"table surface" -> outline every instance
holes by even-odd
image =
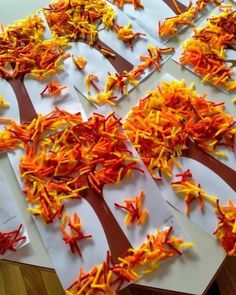
[[[185,229],[189,235],[189,239],[196,244],[195,249],[187,251],[182,257],[168,261],[156,272],[148,276],[141,279],[138,283],[140,285],[198,295],[203,294],[209,284],[226,257],[224,252],[213,238],[204,233],[200,228],[188,220],[188,218],[177,211],[172,206],[168,205],[170,209]],[[0,156],[0,173],[9,186],[9,189],[17,204],[28,232],[31,243],[24,247],[17,253],[7,258],[10,260],[49,268],[53,268],[52,264],[30,214],[26,212],[26,204],[16,178],[6,155]],[[168,60],[161,68],[160,72],[155,72],[138,87],[131,92],[128,98],[125,98],[114,108],[118,115],[124,115],[130,107],[142,97],[146,91],[155,87],[157,79],[165,73],[169,73],[178,79],[185,79],[188,84],[195,82],[198,93],[207,93],[209,97],[218,101],[225,101],[226,105],[226,110],[231,114],[236,117],[236,107],[232,104],[231,100],[234,96],[233,94],[227,95],[208,85],[202,85],[200,79],[186,69],[181,69],[173,60]],[[23,18],[29,13],[40,7],[45,5],[50,1],[44,0],[39,0],[35,1],[29,0],[21,0],[19,5],[19,0],[0,0],[0,22],[6,24],[10,23],[17,19]],[[177,47],[180,41],[185,39],[190,33],[190,29],[182,34],[180,40],[171,40],[168,45]],[[85,110],[90,113],[93,110],[90,105],[85,99],[80,97]],[[202,22],[198,20],[197,24]]]

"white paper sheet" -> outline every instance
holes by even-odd
[[[18,210],[14,201],[11,195],[10,194],[6,184],[3,179],[1,175],[0,176],[0,232],[5,233],[3,232],[7,232],[18,229],[21,224],[23,223],[20,217]],[[21,248],[29,243],[29,238],[25,227],[23,226],[19,236],[24,236],[27,238],[26,239],[14,245],[17,250],[17,251]],[[14,252],[7,250],[4,255],[0,255],[0,259],[6,258],[9,254],[14,254]]]
[[[164,177],[163,183],[158,184],[158,185],[166,199],[171,204],[181,212],[185,215],[185,206],[184,197],[175,193],[171,186],[171,181],[175,181],[179,178],[174,177],[178,173],[185,171],[190,168],[194,180],[196,184],[200,184],[202,188],[208,195],[212,195],[217,197],[220,201],[220,205],[226,205],[228,199],[232,199],[235,203],[236,192],[215,173],[204,165],[192,159],[182,157],[180,160],[181,166],[181,170],[175,167],[173,168],[173,178],[169,179]],[[199,226],[202,230],[212,237],[213,233],[217,226],[218,221],[214,206],[210,203],[208,201],[204,201],[204,206],[205,208],[202,214],[198,206],[199,204],[198,199],[192,203],[190,212],[189,219]]]
[[[65,109],[70,112],[75,113],[80,112],[83,118],[86,118],[86,116],[83,108],[76,92],[73,86],[67,73],[63,70],[52,76],[50,76],[46,79],[42,81],[37,80],[32,78],[25,78],[25,84],[29,94],[32,99],[35,106],[37,112],[41,114],[45,114],[57,107],[61,109]],[[50,97],[46,95],[42,97],[40,95],[41,92],[46,86],[50,81],[58,81],[61,85],[66,86],[66,90],[64,88],[60,94],[54,97]]]
[[[133,5],[124,5],[123,10],[129,17],[149,34],[160,42],[166,42],[158,36],[158,25],[159,21],[163,21],[165,18],[170,17],[176,16],[176,15],[172,9],[162,0],[142,0],[144,7],[143,9],[134,9]],[[181,0],[180,2],[186,6],[187,8],[189,1],[187,0]]]
[[[164,0],[142,0],[144,7],[143,9],[134,9],[133,5],[129,4],[124,5],[123,9],[122,9],[124,13],[128,15],[132,20],[142,28],[150,35],[157,40],[163,44],[164,44],[172,37],[161,38],[158,33],[158,23],[163,21],[167,18],[171,17],[176,16],[176,13],[168,6]],[[203,15],[205,15],[208,11],[212,9],[213,5],[208,5],[202,13],[198,15],[196,19],[197,19]],[[179,0],[179,2],[188,7],[189,3],[189,0]],[[196,0],[191,0],[194,6],[196,4]],[[182,28],[178,28],[180,32],[184,26]]]
[[[57,107],[62,109],[66,106],[68,110],[74,113],[80,111],[85,118],[85,114],[79,99],[71,83],[68,75],[65,71],[61,71],[54,75],[49,77],[42,81],[37,80],[29,77],[25,77],[24,84],[30,97],[35,109],[38,113],[45,114]],[[9,83],[4,79],[0,79],[0,89],[1,93],[6,101],[10,102],[10,107],[2,110],[0,114],[4,117],[11,118],[15,120],[16,122],[20,122],[19,109],[15,93],[13,91]],[[46,92],[44,96],[39,95],[50,81],[56,81],[63,85],[67,86],[67,88],[62,90],[62,92],[56,96],[50,97],[46,94]]]
[[[174,230],[174,234],[188,240],[187,235],[179,225],[172,213],[168,210],[162,194],[147,171],[142,162],[138,165],[145,171],[144,175],[137,172],[133,173],[131,178],[124,179],[119,185],[106,185],[103,192],[105,200],[126,236],[134,247],[138,246],[145,240],[146,234],[153,232],[158,227],[163,229],[168,226],[173,226]],[[94,266],[104,261],[106,252],[109,248],[101,223],[90,205],[83,199],[79,200],[71,200],[65,203],[67,212],[71,215],[76,211],[81,218],[83,225],[82,231],[87,234],[92,234],[93,238],[90,240],[86,240],[79,244],[83,255],[82,259],[78,256],[71,254],[69,247],[66,246],[59,231],[59,223],[54,221],[54,224],[44,225],[38,218],[34,218],[44,244],[54,265],[58,276],[64,288],[68,287],[77,277],[81,267],[87,272]],[[115,208],[114,202],[122,203],[124,199],[133,199],[142,189],[145,193],[144,204],[144,208],[148,210],[149,214],[147,222],[144,226],[134,226],[129,229],[124,225],[124,212]],[[19,176],[18,166],[19,162],[19,154],[9,154],[9,158],[22,189],[23,185]],[[128,141],[128,145],[135,157],[140,158],[132,146]]]

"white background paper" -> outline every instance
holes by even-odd
[[[158,31],[158,25],[159,21],[162,22],[167,18],[171,17],[176,16],[172,9],[161,0],[142,0],[144,7],[143,9],[134,9],[133,5],[128,4],[124,6],[122,10],[136,23],[155,39],[164,44],[171,38],[171,36],[164,38],[160,38]],[[205,10],[211,10],[213,5],[208,4],[204,11],[195,18],[197,19],[203,15],[205,15]],[[188,7],[190,0],[178,0],[187,7]],[[193,5],[196,5],[196,0],[192,0]],[[183,28],[179,28],[179,30]],[[194,21],[195,19],[191,20]]]
[[[17,208],[14,201],[10,195],[6,184],[3,179],[1,175],[0,176],[0,232],[3,232],[1,233],[12,231],[18,229],[21,224],[23,223],[21,219]],[[24,226],[23,226],[21,230],[20,234],[18,237],[24,236],[27,238],[24,240],[14,245],[14,247],[20,251],[19,249],[29,243],[29,240],[27,232]],[[4,255],[0,255],[0,259],[4,258],[13,253],[15,253],[11,251],[6,251]]]

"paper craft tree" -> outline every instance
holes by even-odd
[[[103,0],[95,1],[91,1],[85,0],[81,1],[77,0],[72,3],[70,1],[60,0],[59,1],[50,3],[49,8],[44,8],[45,15],[50,28],[54,35],[66,37],[70,41],[84,42],[98,51],[106,57],[116,70],[117,72],[130,71],[133,69],[133,65],[127,60],[99,39],[99,26],[101,22],[106,29],[109,30],[113,28],[115,13],[111,5],[110,5]]]
[[[136,164],[136,160],[132,156],[126,145],[126,137],[120,129],[121,125],[120,120],[113,114],[106,118],[98,114],[94,114],[87,122],[82,122],[81,115],[73,115],[63,111],[56,110],[47,116],[40,116],[29,126],[25,129],[28,136],[28,140],[25,144],[25,155],[20,165],[21,176],[25,184],[25,192],[28,202],[34,207],[29,209],[33,214],[38,215],[47,223],[53,222],[57,216],[60,218],[67,199],[78,199],[85,200],[90,204],[100,221],[105,233],[110,249],[112,255],[114,259],[118,258],[131,246],[112,213],[105,200],[103,194],[103,189],[104,185],[109,184],[120,183],[125,176],[133,170],[137,170],[142,171]],[[90,221],[82,220],[83,224]]]
[[[47,75],[52,74],[61,69],[60,62],[63,58],[63,54],[62,49],[64,45],[63,40],[59,38],[48,40],[43,40],[43,36],[44,28],[42,19],[36,15],[32,15],[25,19],[8,26],[0,34],[0,76],[10,84],[16,96],[18,103],[21,122],[25,121],[29,121],[36,117],[36,111],[24,84],[24,77],[29,74],[38,79],[44,79]]]
[[[233,117],[223,111],[224,103],[219,104],[206,100],[206,98],[197,94],[192,87],[187,87],[184,81],[173,81],[169,83],[163,82],[154,90],[150,92],[147,97],[140,101],[139,106],[134,107],[130,113],[124,125],[130,139],[134,144],[153,177],[157,178],[157,171],[159,170],[169,176],[172,176],[172,166],[177,164],[178,158],[182,155],[196,160],[209,168],[217,174],[236,192],[236,181],[235,183],[236,172],[211,155],[214,154],[217,156],[217,148],[221,146],[227,147],[230,150],[234,151],[234,139],[236,132],[234,125],[235,121]]]
[[[235,25],[236,19],[236,10],[229,9],[224,11],[219,15],[214,15],[210,17],[205,25],[195,30],[191,38],[186,40],[183,44],[183,50],[179,59],[180,65],[189,66],[195,74],[202,76],[202,82],[209,82],[216,86],[227,90],[228,91],[236,91],[235,67],[236,63],[235,58],[235,53],[236,49],[235,45],[236,29]]]

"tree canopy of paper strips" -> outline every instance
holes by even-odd
[[[62,69],[61,62],[64,58],[63,50],[65,45],[63,38],[56,38],[48,40],[44,40],[44,27],[42,19],[36,15],[32,15],[23,20],[15,22],[14,24],[4,28],[0,35],[0,74],[2,78],[9,82],[16,96],[18,102],[21,122],[25,121],[29,121],[36,117],[36,112],[24,84],[24,79],[25,75],[29,74],[37,79],[43,79],[47,76],[53,74]]]
[[[180,156],[188,149],[191,144],[189,138],[195,142],[203,151],[217,154],[216,150],[218,146],[222,145],[226,146],[230,149],[234,149],[234,137],[236,131],[234,125],[234,118],[223,111],[224,103],[218,104],[208,100],[203,96],[198,95],[193,86],[187,87],[184,81],[173,81],[171,82],[163,82],[154,90],[149,92],[145,98],[140,101],[139,105],[134,107],[128,115],[124,125],[129,137],[137,149],[152,175],[155,177],[155,171],[158,169],[170,176],[171,174],[172,165],[176,163],[175,158]]]
[[[235,44],[236,28],[235,24],[236,20],[236,12],[231,9],[223,12],[219,15],[212,15],[204,26],[195,30],[193,36],[185,41],[183,44],[183,48],[179,60],[179,64],[188,66],[192,68],[193,72],[203,77],[202,81],[211,83],[228,91],[235,91],[236,87],[235,72]]]

